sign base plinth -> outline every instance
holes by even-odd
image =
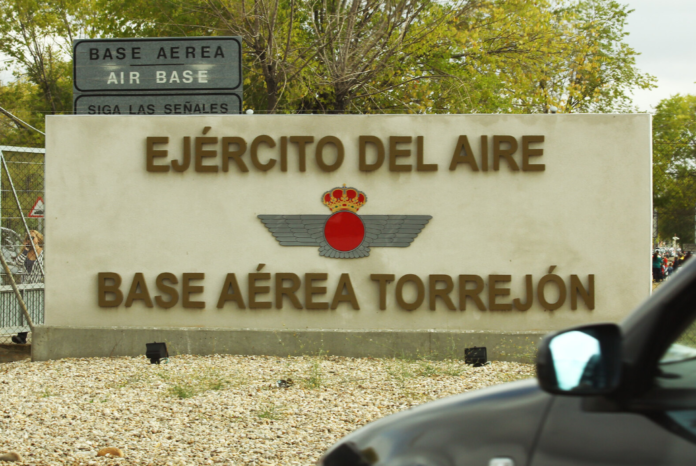
[[[42,361],[69,358],[140,356],[145,354],[145,343],[153,341],[164,341],[172,357],[184,354],[201,355],[222,354],[279,356],[322,355],[356,357],[455,359],[464,359],[464,349],[475,346],[487,346],[489,360],[533,363],[536,355],[536,347],[545,332],[463,332],[440,330],[409,331],[343,330],[272,330],[209,328],[82,327],[41,326],[34,329],[32,349],[32,361]]]

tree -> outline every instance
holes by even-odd
[[[344,69],[347,76],[359,76],[367,78],[350,97],[355,112],[385,111],[447,113],[527,113],[546,112],[553,104],[562,112],[601,112],[630,110],[630,93],[633,88],[651,88],[654,78],[638,71],[635,65],[635,52],[623,42],[626,18],[630,11],[613,0],[582,0],[563,7],[550,0],[469,0],[463,2],[435,3],[419,2],[420,9],[409,25],[411,41],[405,41],[388,57],[389,48],[381,55],[379,64],[368,73],[359,68],[368,66],[369,54],[340,52],[354,60]],[[325,83],[351,83],[335,72],[331,74],[323,67],[317,68]],[[348,43],[352,50],[359,51],[362,45],[371,51],[369,37],[358,33],[355,40]],[[315,93],[330,101],[341,88],[334,84],[327,91]],[[337,58],[328,60],[325,53],[320,56],[322,64],[341,61]],[[342,25],[335,29],[342,32],[351,29]],[[341,43],[335,39],[326,43]],[[370,2],[359,2],[361,6]]]
[[[0,106],[11,114],[33,126],[43,128],[43,112],[37,109],[42,109],[44,105],[41,92],[35,84],[29,82],[25,79],[19,79],[7,85],[0,85]],[[0,145],[39,147],[44,147],[44,137],[39,133],[28,128],[11,118],[0,114]]]
[[[72,108],[71,83],[69,78],[69,56],[66,56],[59,32],[62,26],[62,22],[59,4],[50,5],[32,0],[3,0],[0,4],[0,51],[12,59],[15,71],[36,85],[45,106],[45,112],[54,114],[68,111]]]
[[[635,52],[623,42],[627,8],[612,0],[307,0],[45,0],[0,0],[0,50],[13,58],[16,72],[33,85],[45,104],[39,109],[46,114],[71,111],[70,51],[74,38],[239,35],[243,39],[244,107],[270,112],[399,113],[544,113],[553,104],[563,112],[630,110],[630,90],[652,86],[652,78],[635,69]]]
[[[462,113],[526,113],[539,111],[540,92],[537,87],[550,64],[570,55],[570,50],[558,30],[566,19],[564,15],[554,13],[552,5],[544,0],[532,2],[524,0],[487,0],[468,4],[458,11],[452,25],[453,33],[447,41],[448,47],[435,67],[453,78],[437,82],[435,105],[440,111]]]
[[[312,32],[312,45],[317,51],[317,65],[314,69],[320,73],[321,78],[307,86],[310,91],[302,103],[301,110],[341,113],[360,110],[352,105],[354,100],[362,96],[386,91],[414,78],[408,75],[409,54],[410,48],[428,39],[453,11],[452,6],[444,7],[434,2],[419,0],[355,0],[349,1],[316,0],[308,2],[311,13],[309,24]],[[375,89],[374,85],[379,75],[384,82],[396,83]],[[383,79],[385,73],[393,79]]]
[[[306,34],[301,25],[306,23],[306,11],[300,1],[292,0],[287,1],[273,0],[235,1],[227,0],[207,0],[207,9],[219,23],[218,33],[241,36],[249,61],[247,70],[253,74],[259,74],[266,86],[262,98],[266,102],[264,107],[268,113],[275,113],[278,109],[281,99],[294,87],[293,82],[317,54],[303,38]],[[247,82],[255,81],[250,78]]]
[[[657,106],[653,121],[653,191],[654,205],[658,212],[658,235],[664,239],[671,238],[675,233],[683,243],[694,243],[694,217],[696,213],[696,96],[686,95],[687,96],[676,95],[670,98],[662,100]]]
[[[624,31],[628,15],[633,11],[614,0],[582,0],[565,8],[559,8],[553,13],[557,16],[558,32],[570,53],[552,60],[547,66],[544,77],[538,82],[538,88],[543,98],[533,104],[537,111],[544,111],[551,105],[557,106],[560,112],[594,112],[599,113],[632,111],[631,91],[635,88],[648,89],[654,87],[655,77],[639,72],[635,65],[635,57],[639,54],[623,41],[628,34]]]
[[[12,70],[16,78],[14,82],[4,86],[0,85],[0,105],[38,129],[44,130],[44,115],[72,113],[72,68],[71,53],[73,40],[90,34],[97,35],[99,21],[98,6],[91,0],[0,0],[0,52],[10,58],[5,68]],[[25,129],[3,116],[0,128],[2,141],[13,141],[17,144],[43,145],[43,136]]]

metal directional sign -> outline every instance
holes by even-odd
[[[237,37],[202,37],[196,38],[118,39],[77,40],[73,45],[74,89],[74,108],[76,114],[110,114],[115,107],[122,114],[128,114],[135,104],[139,107],[134,114],[241,113],[242,96],[241,38]],[[183,108],[197,109],[189,112]],[[124,106],[130,109],[123,113]]]
[[[237,114],[241,113],[242,102],[240,96],[234,93],[190,94],[185,95],[177,94],[131,94],[109,95],[95,93],[77,95],[74,101],[75,114],[102,115],[180,115],[203,114]]]
[[[77,40],[74,45],[74,87],[77,92],[145,91],[158,90],[166,91],[177,90],[235,90],[241,87],[241,50],[240,39],[233,37],[218,38],[123,39]]]

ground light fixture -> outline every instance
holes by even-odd
[[[146,356],[150,361],[151,364],[160,364],[160,361],[163,360],[168,363],[169,359],[169,356],[167,348],[166,343],[162,342],[155,342],[151,343],[146,343]]]
[[[474,347],[470,348],[465,348],[465,364],[473,365],[473,367],[481,367],[487,363],[487,351],[486,347]]]

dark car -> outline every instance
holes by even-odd
[[[696,465],[696,260],[691,260],[621,324],[592,324],[549,334],[540,344],[537,362],[537,379],[511,383],[443,399],[383,418],[350,434],[327,451],[317,464],[325,466],[438,466],[461,465],[491,466],[668,465]]]

